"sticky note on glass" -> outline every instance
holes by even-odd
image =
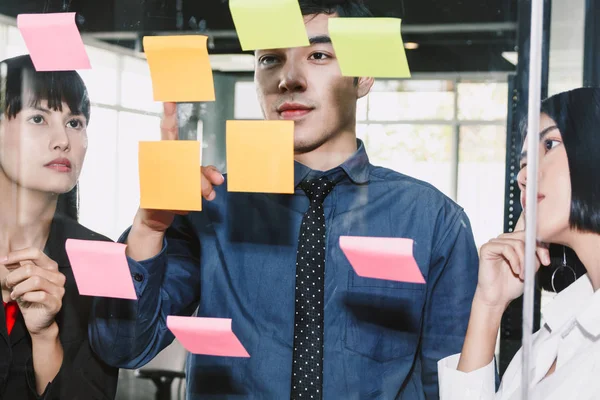
[[[113,242],[66,239],[66,250],[80,295],[127,299],[137,299],[132,278],[125,254],[126,245]]]
[[[328,22],[329,33],[343,75],[354,77],[405,78],[411,77],[401,33],[401,19],[391,18],[330,18]]]
[[[215,100],[213,75],[207,48],[207,36],[197,35],[182,35],[178,36],[147,36],[143,38],[143,44],[149,67],[152,81],[154,101],[181,102],[192,102],[211,101]]]
[[[273,49],[309,46],[309,42],[298,0],[229,0],[230,10],[241,46],[243,51],[262,49]]]
[[[362,237],[356,236],[341,236],[339,242],[342,250],[357,274],[362,277],[372,278],[412,283],[419,283],[424,284],[425,280],[413,256],[413,240],[401,238]]]
[[[82,69],[90,69],[91,65],[80,34],[75,22],[75,12],[69,13],[25,14],[18,15],[17,24],[32,59],[36,71],[62,71]]]
[[[248,192],[294,194],[294,124],[292,120],[280,121],[237,121],[226,121],[226,150],[228,182],[228,192]]]
[[[182,211],[201,211],[202,207],[201,186],[201,175],[200,142],[188,140],[172,140],[174,141],[139,142],[139,149],[140,206],[145,209],[175,210]]]
[[[233,357],[251,357],[232,330],[232,320],[221,318],[186,317],[174,316],[168,316],[166,322],[169,329],[175,336],[186,350],[194,354]]]

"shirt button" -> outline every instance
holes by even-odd
[[[139,282],[143,281],[143,275],[139,273],[135,273],[134,276],[133,275],[135,281]]]

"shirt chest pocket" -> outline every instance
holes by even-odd
[[[345,302],[347,317],[345,336],[345,347],[351,351],[380,362],[384,362],[403,357],[413,356],[417,351],[421,329],[421,320],[426,291],[425,285],[379,280],[359,277],[354,272],[350,271]]]

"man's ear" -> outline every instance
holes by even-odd
[[[361,77],[356,79],[358,79],[357,85],[356,83],[357,89],[357,98],[361,98],[367,95],[370,91],[370,90],[374,83],[374,78],[370,77]]]

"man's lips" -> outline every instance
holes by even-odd
[[[304,116],[311,112],[313,108],[307,106],[299,103],[285,103],[277,108],[277,112],[285,119],[296,119]]]

